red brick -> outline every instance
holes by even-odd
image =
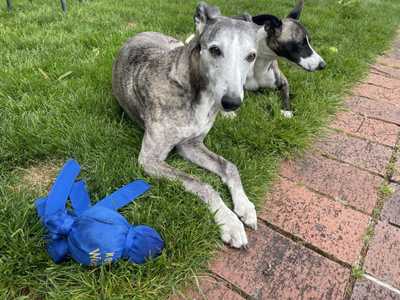
[[[377,74],[385,76],[391,78],[395,78],[400,79],[400,69],[382,65],[378,64],[376,64],[371,67],[371,72]]]
[[[351,300],[383,300],[385,299],[400,300],[400,295],[374,282],[364,278],[356,282],[354,287],[352,296]]]
[[[258,230],[249,232],[249,249],[240,251],[225,248],[211,265],[212,271],[240,288],[248,294],[258,299],[282,300],[289,299],[343,299],[347,282],[350,275],[347,269],[286,238],[260,223]]]
[[[343,261],[352,264],[357,261],[359,255],[363,245],[363,236],[369,223],[369,217],[350,208],[346,208],[341,204],[313,192],[288,180],[282,178],[274,187],[267,201],[265,209],[261,213],[259,217],[298,237]]]
[[[381,220],[386,221],[390,223],[395,225],[400,226],[400,186],[398,185],[393,185],[391,186],[395,189],[394,193],[390,198],[385,201],[383,209],[381,215]]]
[[[359,129],[366,118],[364,116],[354,113],[350,111],[341,111],[336,114],[335,119],[331,122],[330,127],[342,130],[353,134],[358,132]]]
[[[178,293],[169,297],[169,300],[185,300],[189,299],[194,300],[212,299],[231,300],[243,300],[245,299],[229,288],[223,283],[210,276],[203,276],[198,278],[198,286],[186,290],[182,293]]]
[[[372,73],[370,73],[365,81],[367,83],[373,84],[375,85],[384,87],[390,89],[396,89],[400,87],[400,79],[390,78],[384,76]]]
[[[346,106],[350,108],[354,112],[355,112],[374,118],[385,121],[394,123],[400,125],[400,107],[389,102],[372,100],[367,98],[354,96],[346,100]]]
[[[335,120],[331,123],[331,127],[333,128],[342,130],[347,133],[370,140],[376,142],[384,144],[393,147],[397,141],[397,137],[400,131],[400,127],[396,125],[377,120],[367,118],[358,114],[350,112],[341,112],[337,114],[337,115]]]
[[[380,174],[384,175],[386,171],[386,167],[390,159],[393,150],[389,147],[378,144],[373,142],[343,134],[344,133],[331,132],[325,137],[316,142],[315,147],[324,153],[329,155],[337,159]]]
[[[352,206],[366,213],[370,214],[375,206],[378,199],[377,191],[383,180],[383,179],[370,173],[340,162],[326,158],[316,154],[312,155],[308,154],[304,158],[294,161],[287,161],[282,164],[281,171],[282,176],[286,177],[296,182],[300,182],[313,189],[319,192],[329,196],[339,201]]]
[[[391,57],[390,55],[385,55],[387,56],[381,56],[377,59],[377,63],[382,65],[389,66],[395,68],[400,68],[400,58]]]
[[[382,100],[390,102],[395,105],[399,106],[400,104],[399,102],[400,98],[400,86],[397,86],[397,88],[391,89],[369,84],[360,84],[353,89],[352,93],[357,96],[365,97],[381,101]]]
[[[400,229],[397,228],[387,223],[379,222],[375,229],[374,237],[369,246],[369,249],[365,260],[364,267],[367,272],[377,278],[397,288],[400,288]]]

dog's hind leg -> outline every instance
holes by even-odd
[[[200,181],[200,180],[174,168],[165,162],[166,157],[172,149],[173,145],[160,142],[160,139],[154,139],[145,133],[139,158],[139,162],[144,169],[149,175],[157,177],[162,177],[174,180],[180,181],[187,191],[191,192],[197,195],[208,205],[210,210],[215,216],[215,221],[220,227],[222,240],[227,243],[236,248],[246,247],[248,242],[245,230],[243,224],[235,214],[227,207],[218,193],[209,185]]]
[[[197,142],[195,143],[188,143],[177,146],[178,153],[185,158],[190,161],[218,175],[228,187],[230,191],[234,205],[234,211],[241,219],[245,224],[254,229],[257,229],[257,219],[255,207],[248,199],[244,191],[238,170],[234,164],[209,150],[202,142]]]

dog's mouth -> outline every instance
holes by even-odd
[[[283,56],[281,57],[290,65],[295,66],[299,68],[308,72],[313,72],[323,70],[326,66],[326,64],[324,60],[321,60],[318,65],[318,66],[315,67],[305,66],[301,64],[300,65],[300,61],[298,62],[294,61]]]

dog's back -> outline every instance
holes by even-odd
[[[143,32],[130,39],[123,45],[113,65],[113,74],[112,85],[113,93],[122,107],[129,115],[133,119],[143,126],[145,116],[144,113],[149,103],[145,103],[145,99],[151,100],[153,98],[147,93],[156,90],[161,93],[162,86],[158,83],[165,82],[168,71],[171,65],[170,61],[174,55],[169,52],[180,52],[178,48],[183,45],[181,42],[171,37],[155,32]],[[154,85],[158,85],[155,89]]]

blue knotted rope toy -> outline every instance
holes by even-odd
[[[141,180],[137,180],[126,185],[97,203],[91,207],[90,199],[83,181],[74,182],[80,171],[80,165],[74,160],[70,160],[64,165],[50,191],[47,198],[39,198],[35,203],[38,214],[47,231],[47,251],[54,262],[59,263],[70,257],[84,265],[98,265],[113,262],[121,258],[127,259],[132,262],[139,264],[143,263],[148,259],[158,256],[164,247],[164,243],[159,234],[152,228],[144,225],[134,226],[130,225],[124,217],[116,211],[132,201],[137,197],[147,191],[150,187],[147,183]],[[66,208],[68,197],[71,201],[73,211]]]

